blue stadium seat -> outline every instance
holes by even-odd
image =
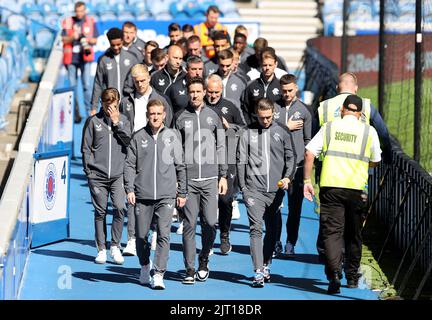
[[[40,28],[40,29],[36,31],[35,36],[34,34],[36,45],[37,43],[37,48],[50,50],[53,44],[54,39],[55,35],[51,30],[44,28]]]
[[[205,16],[205,11],[201,10],[196,11],[193,15],[189,16],[194,19],[203,19]]]
[[[171,4],[173,1],[174,0],[160,0],[155,2],[149,1],[152,3],[147,2],[147,7],[148,9],[157,20],[159,17],[159,15],[169,13],[169,9]]]
[[[182,20],[191,18],[184,12],[180,12],[175,15],[172,15],[171,13],[171,15],[177,19]]]
[[[153,16],[152,15],[150,11],[148,9],[146,2],[141,0],[129,0],[129,7],[133,8],[133,12],[137,20],[144,20],[149,18]]]
[[[112,6],[114,7],[116,14],[117,12],[117,18],[122,21],[134,20],[135,19],[135,15],[134,14],[135,8],[126,3],[126,1],[122,2],[119,2]]]
[[[0,57],[0,83],[4,90],[4,87],[7,82],[8,76],[8,71],[7,62],[4,57]],[[3,89],[0,93],[1,94],[3,94]]]
[[[13,30],[11,31],[22,30],[26,30],[27,26],[27,20],[22,15],[12,14],[8,16],[6,26],[7,24],[8,29]]]
[[[12,51],[9,47],[6,49],[6,53],[4,56],[5,59],[7,64],[7,82],[5,88],[4,96],[6,104],[6,108],[5,112],[8,113],[9,111],[9,105],[12,98],[15,92],[15,91],[17,84],[18,79],[18,75],[15,69],[16,61],[15,63],[15,58],[12,53]]]
[[[229,11],[224,13],[224,18],[240,18],[240,16],[237,10],[233,11]]]
[[[153,18],[151,13],[148,11],[143,11],[141,12],[135,12],[135,19],[139,21],[141,20],[145,20]]]
[[[100,12],[98,13],[99,21],[106,21],[117,20],[117,16],[114,12],[110,11],[105,11],[107,12]]]
[[[132,8],[139,10],[146,10],[148,11],[149,9],[146,1],[140,0],[130,0],[128,1],[128,5],[131,9]]]
[[[56,13],[58,12],[58,9],[54,3],[46,1],[44,1],[39,4],[39,9],[45,16],[45,14]]]
[[[416,7],[416,5],[414,1],[412,2],[400,2],[399,5],[399,11],[400,9],[399,16],[400,20],[406,22],[411,22],[415,23]],[[423,15],[424,13],[424,8],[428,7],[427,5],[423,7]]]
[[[122,11],[117,14],[117,19],[124,22],[124,21],[128,21],[135,20],[135,16],[132,11]]]
[[[349,15],[351,21],[373,21],[374,17],[373,12],[373,7],[371,1],[352,1],[350,6]]]
[[[74,4],[72,1],[66,0],[56,0],[56,6],[58,11],[61,15],[68,16],[74,13]]]
[[[233,1],[230,0],[226,1],[222,1],[220,4],[218,1],[218,6],[222,13],[222,17],[226,17],[227,14],[238,11],[237,10],[236,7]]]
[[[49,13],[44,16],[43,22],[49,26],[60,30],[61,26],[61,24],[60,15],[56,13]]]
[[[173,16],[168,12],[160,12],[162,13],[157,14],[159,15],[152,17],[156,20],[169,20],[173,19]]]

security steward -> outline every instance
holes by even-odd
[[[347,72],[340,75],[338,81],[337,89],[339,93],[334,97],[321,102],[314,117],[312,128],[312,135],[316,134],[320,128],[326,123],[335,119],[339,119],[341,115],[341,106],[348,95],[353,94],[357,94],[358,88],[358,81],[356,75],[351,72]],[[383,161],[386,164],[392,164],[392,149],[390,141],[389,133],[384,121],[379,113],[368,98],[362,98],[363,105],[361,115],[359,120],[366,124],[370,124],[376,130],[381,144]],[[322,261],[324,255],[324,251],[322,241],[321,231],[320,229],[317,240],[317,250]],[[318,183],[321,169],[322,155],[316,165],[315,172],[316,180]]]
[[[341,110],[341,118],[327,123],[323,126],[306,147],[304,174],[304,195],[309,201],[313,200],[314,191],[311,181],[311,176],[314,159],[323,153],[323,163],[320,180],[320,193],[321,207],[320,222],[325,252],[325,272],[329,281],[328,294],[340,293],[340,289],[342,273],[342,248],[345,247],[345,253],[344,270],[349,288],[356,288],[358,284],[362,244],[361,230],[362,220],[362,214],[365,204],[362,200],[361,195],[368,181],[368,167],[376,167],[381,160],[381,151],[377,132],[373,127],[358,120],[362,113],[362,99],[356,95],[348,95],[344,101]]]
[[[214,5],[208,7],[206,14],[206,21],[201,23],[194,26],[194,32],[200,39],[203,47],[208,58],[211,58],[215,56],[216,52],[214,47],[213,36],[216,31],[223,31],[228,37],[228,43],[230,40],[228,30],[226,26],[224,26],[217,21],[221,13],[218,7]]]

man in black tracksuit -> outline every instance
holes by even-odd
[[[215,74],[211,74],[207,79],[207,94],[206,101],[209,107],[217,113],[221,119],[226,132],[226,139],[228,162],[228,171],[227,175],[228,189],[227,194],[219,197],[218,205],[219,211],[218,221],[220,232],[220,250],[222,254],[228,254],[232,248],[229,239],[229,235],[231,223],[233,207],[233,202],[235,197],[238,192],[238,183],[236,171],[236,161],[235,156],[237,144],[237,139],[236,134],[245,124],[241,117],[240,112],[232,102],[222,98],[223,87],[221,77]]]
[[[291,256],[295,254],[294,248],[296,244],[298,237],[303,199],[303,173],[305,146],[311,140],[312,124],[312,115],[306,105],[297,98],[298,88],[296,82],[296,78],[293,74],[283,75],[280,82],[283,98],[280,102],[279,112],[277,122],[282,126],[287,127],[290,131],[293,138],[297,162],[296,167],[296,172],[292,184],[288,190],[288,218],[286,223],[287,237],[284,255]],[[282,228],[282,217],[279,210],[277,245],[276,243],[275,252],[276,256],[282,252],[282,245],[280,239]]]
[[[120,96],[119,92],[114,88],[108,88],[102,92],[102,108],[96,115],[89,117],[84,126],[81,150],[83,157],[83,163],[84,171],[87,177],[95,213],[95,232],[98,254],[95,260],[96,263],[106,263],[106,214],[108,202],[108,198],[110,194],[113,207],[113,219],[111,232],[112,238],[110,251],[115,263],[122,264],[124,260],[119,249],[122,233],[125,204],[125,194],[123,184],[123,169],[127,146],[129,145],[131,134],[130,124],[126,117],[119,112],[118,107]]]
[[[144,63],[144,54],[145,42],[137,36],[137,28],[135,24],[127,20],[122,26],[123,36],[123,49],[135,54],[136,58],[139,63]]]
[[[221,51],[229,48],[230,46],[229,35],[224,33],[223,31],[219,31],[214,34],[213,38],[215,51],[216,55],[207,61],[206,61],[204,65],[205,75],[208,76],[218,71],[219,66],[218,61],[218,55]]]
[[[186,201],[186,171],[183,159],[183,151],[181,145],[181,138],[177,130],[166,128],[163,123],[166,115],[164,104],[159,100],[150,100],[147,107],[148,124],[134,134],[129,147],[124,170],[125,186],[129,203],[135,208],[137,241],[136,242],[137,253],[141,267],[140,278],[140,284],[146,284],[150,283],[153,289],[164,289],[163,276],[166,271],[170,244],[170,231],[174,206],[183,207]],[[150,258],[150,245],[147,240],[147,236],[151,223],[156,217],[157,233],[157,245],[155,254],[154,275],[150,281],[150,272],[152,268]]]
[[[115,88],[119,91],[121,96],[130,93],[133,89],[133,83],[130,74],[130,69],[139,62],[134,54],[122,49],[123,41],[123,31],[117,28],[112,28],[106,33],[110,43],[110,47],[98,60],[92,95],[91,102],[91,115],[93,115],[97,112],[102,91],[107,88]]]
[[[241,106],[242,106],[244,118],[247,124],[249,124],[256,121],[255,108],[257,101],[263,98],[269,99],[273,102],[279,101],[282,97],[280,90],[280,84],[274,73],[276,66],[276,57],[272,52],[267,52],[263,55],[262,64],[262,72],[260,77],[249,84],[244,92]]]
[[[176,114],[175,121],[175,126],[180,132],[182,136],[188,182],[188,199],[184,208],[183,251],[186,274],[182,284],[195,284],[195,279],[205,282],[209,275],[208,260],[210,251],[213,246],[216,234],[218,194],[224,195],[227,191],[227,167],[225,159],[225,133],[221,120],[217,114],[205,104],[204,99],[206,93],[204,80],[200,78],[191,78],[188,83],[189,105],[182,111]],[[196,245],[195,238],[197,219],[201,213],[202,249],[199,255],[199,266],[195,276],[195,267]]]
[[[161,94],[165,94],[169,87],[178,81],[182,80],[186,74],[183,70],[181,66],[183,59],[183,52],[181,48],[177,45],[171,45],[168,50],[168,59],[167,63],[164,68],[155,72],[151,76],[151,80],[150,85],[154,88]]]
[[[223,84],[223,90],[222,97],[232,102],[238,109],[241,113],[241,100],[243,93],[247,87],[247,83],[238,73],[234,73],[232,70],[234,55],[229,49],[225,49],[218,53],[218,58],[219,68],[217,74],[222,78]]]
[[[256,109],[258,121],[250,125],[240,136],[237,155],[237,166],[239,182],[248,214],[250,226],[250,247],[255,274],[252,286],[261,287],[270,279],[270,266],[277,233],[277,213],[284,197],[284,189],[288,189],[289,183],[292,181],[296,163],[291,134],[288,130],[273,121],[274,103],[267,99],[258,100]],[[262,229],[263,219],[265,223],[266,231],[263,244],[262,235]]]
[[[203,77],[203,62],[201,58],[197,56],[189,56],[186,62],[186,70],[187,72],[186,77],[184,77],[179,81],[176,82],[167,89],[166,95],[169,99],[172,107],[175,114],[181,110],[185,109],[189,102],[189,99],[187,89],[187,79],[195,77]]]

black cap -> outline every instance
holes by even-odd
[[[361,112],[362,110],[362,98],[356,95],[349,95],[345,100],[343,103],[344,108],[354,112]],[[348,105],[355,105],[356,107],[356,109],[351,106],[351,107]]]
[[[123,31],[121,29],[117,28],[113,28],[109,29],[106,35],[109,41],[116,39],[122,39],[123,37]]]

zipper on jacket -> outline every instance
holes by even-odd
[[[111,143],[112,145],[111,138],[111,126],[108,127],[109,131],[109,150],[108,167],[108,179],[112,178],[111,177],[111,155],[112,157],[111,152],[112,154],[111,147]]]
[[[201,111],[202,113],[202,108],[198,114],[197,112],[198,128],[198,134],[199,138],[198,142],[199,146],[198,145],[199,151],[199,179],[201,179],[201,147],[201,140],[200,123],[200,118],[199,118]]]
[[[264,133],[264,143],[265,153],[266,161],[267,179],[267,192],[269,192],[269,183],[270,167],[269,156],[267,148],[267,139],[266,134],[269,132],[267,131],[265,132]]]
[[[174,83],[175,83],[176,80],[178,76],[181,72],[180,69],[174,77],[174,80],[171,80],[171,76],[168,71],[167,72],[165,68],[164,70],[165,72],[168,76],[169,81],[169,85],[167,87],[164,91],[164,95],[165,94],[169,87]]]
[[[264,89],[264,94],[263,98],[267,98],[267,90],[270,85],[270,82],[266,85],[264,81],[260,78],[261,82],[263,83]]]
[[[154,200],[157,200],[157,181],[156,176],[157,176],[156,172],[157,168],[157,138],[156,136],[154,147],[154,154],[155,152],[154,161]]]

